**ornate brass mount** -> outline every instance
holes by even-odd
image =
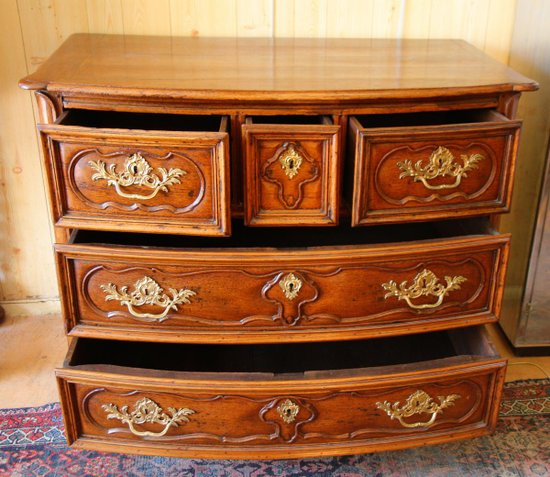
[[[170,288],[171,298],[162,292],[164,291],[156,281],[146,276],[135,282],[133,292],[128,292],[128,286],[122,286],[119,292],[117,288],[113,283],[100,285],[101,289],[107,294],[104,301],[116,300],[127,307],[130,314],[136,318],[146,321],[159,321],[166,317],[166,316],[171,309],[177,311],[177,305],[190,303],[189,298],[197,294],[193,291],[188,289],[182,289],[178,290]],[[161,313],[157,314],[147,313],[140,313],[133,308],[144,305],[153,305],[165,308]]]
[[[386,412],[391,420],[397,419],[402,426],[409,428],[428,427],[434,423],[436,418],[444,409],[454,405],[454,402],[462,396],[455,394],[451,394],[448,396],[438,396],[439,404],[434,401],[427,393],[421,390],[417,390],[407,398],[406,402],[401,408],[399,400],[392,404],[387,401],[376,403],[377,408]],[[423,413],[431,414],[431,418],[425,422],[420,422],[408,423],[403,419],[414,415]]]
[[[280,154],[278,159],[280,163],[283,170],[289,179],[293,179],[297,175],[302,164],[304,159],[300,153],[296,149],[295,144],[289,142]]]
[[[285,276],[279,281],[279,285],[284,292],[285,296],[288,300],[294,300],[298,295],[302,287],[303,283],[297,276],[292,273],[290,273]]]
[[[300,410],[300,406],[288,398],[278,405],[277,409],[278,415],[282,418],[284,422],[288,424],[294,422]]]
[[[92,161],[88,163],[91,168],[97,172],[92,175],[92,181],[106,180],[108,186],[114,186],[117,194],[123,197],[132,199],[147,200],[153,199],[157,195],[159,191],[168,192],[168,186],[181,183],[179,177],[187,173],[183,170],[178,168],[171,168],[167,170],[164,168],[157,168],[160,175],[152,174],[153,169],[140,153],[136,153],[128,157],[124,164],[124,170],[121,172],[117,172],[115,163],[107,166],[105,162],[100,160],[96,162]],[[140,186],[154,190],[149,195],[145,195],[125,192],[122,188],[130,186]]]
[[[134,409],[130,414],[128,411],[128,406],[124,406],[119,410],[117,406],[111,403],[102,405],[103,410],[108,413],[107,419],[117,419],[128,425],[130,432],[135,435],[142,437],[146,436],[155,437],[162,437],[167,433],[170,427],[177,427],[180,422],[189,422],[188,416],[195,413],[194,410],[187,408],[176,409],[171,407],[167,409],[170,415],[166,414],[160,406],[151,399],[145,397],[135,402]],[[146,424],[144,423],[158,424],[163,425],[164,429],[160,432],[142,431],[135,429],[134,425]]]
[[[398,168],[402,171],[399,178],[412,177],[414,182],[420,181],[427,188],[433,190],[449,189],[458,187],[460,185],[462,178],[467,177],[467,172],[477,168],[477,163],[485,158],[483,155],[476,153],[469,156],[465,155],[461,155],[461,160],[463,164],[456,163],[453,155],[447,148],[440,146],[432,152],[426,165],[423,165],[423,160],[419,160],[413,165],[411,161],[407,160],[397,163]],[[445,177],[447,176],[454,177],[455,181],[450,184],[431,185],[427,182],[438,177]]]
[[[442,304],[444,297],[451,291],[461,289],[460,284],[468,280],[462,276],[445,276],[446,285],[443,285],[432,271],[424,269],[414,277],[413,282],[409,287],[407,281],[403,281],[399,285],[393,280],[382,284],[382,287],[389,292],[385,294],[384,299],[395,296],[400,300],[405,300],[408,306],[414,309],[422,309],[435,308]],[[436,303],[416,305],[410,301],[423,296],[429,296],[431,295],[437,297]]]

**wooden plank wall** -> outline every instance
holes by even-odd
[[[56,310],[57,290],[51,250],[52,234],[48,216],[37,140],[33,125],[36,114],[30,93],[17,89],[17,80],[33,70],[71,34],[77,32],[188,36],[382,37],[397,38],[463,38],[504,63],[509,60],[513,40],[521,42],[522,32],[514,31],[519,10],[532,10],[529,0],[2,0],[2,14],[0,18],[0,125],[0,250],[2,254],[0,276],[0,301],[14,312],[42,312]],[[527,176],[533,171],[539,172],[540,164],[533,158],[523,158]],[[545,18],[548,25],[549,17],[544,18],[534,15],[532,20],[542,32]],[[523,28],[529,30],[536,25],[522,21]],[[534,181],[530,179],[527,189],[531,190]]]

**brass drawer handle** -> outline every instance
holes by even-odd
[[[107,294],[105,301],[115,300],[126,306],[130,314],[139,319],[148,319],[147,321],[161,320],[165,317],[171,309],[177,311],[177,305],[190,303],[190,298],[197,294],[193,291],[188,289],[183,289],[178,290],[170,288],[171,298],[162,292],[164,291],[156,281],[149,277],[145,276],[134,283],[134,290],[130,293],[127,286],[122,286],[119,292],[116,285],[111,283],[100,285],[100,288]],[[140,313],[133,308],[144,305],[151,305],[163,307],[164,309],[161,313],[157,314],[147,313]]]
[[[395,296],[400,300],[405,300],[408,306],[414,309],[424,309],[435,308],[441,305],[445,296],[451,291],[461,289],[460,284],[468,280],[462,276],[445,276],[446,285],[442,284],[434,273],[428,269],[424,269],[414,277],[413,282],[409,287],[407,281],[403,281],[399,285],[393,280],[382,284],[382,287],[389,292],[385,294],[384,299]],[[437,297],[436,303],[415,305],[411,300],[424,296],[431,296]]]
[[[420,181],[427,188],[433,190],[449,189],[458,187],[463,177],[467,177],[467,172],[477,168],[477,163],[485,158],[483,155],[476,153],[469,156],[465,155],[461,155],[462,165],[456,162],[454,156],[447,148],[440,146],[432,152],[425,167],[422,160],[417,161],[414,166],[410,160],[397,163],[398,168],[402,171],[399,177],[401,179],[408,177],[412,177],[414,182]],[[447,176],[454,177],[455,181],[451,184],[432,185],[428,183],[429,180]]]
[[[128,406],[124,406],[119,410],[115,404],[110,403],[102,405],[103,410],[108,413],[107,419],[117,419],[128,426],[131,433],[138,436],[162,437],[167,433],[170,427],[177,427],[180,422],[189,422],[188,416],[195,413],[194,410],[187,408],[176,409],[171,407],[167,409],[170,414],[165,413],[161,407],[151,399],[145,397],[134,403],[134,409],[130,414],[128,411]],[[159,432],[141,431],[135,429],[134,425],[146,424],[145,423],[159,424],[165,426],[163,430]]]
[[[290,143],[284,149],[279,156],[279,161],[284,172],[288,177],[289,179],[293,179],[297,175],[302,164],[304,159],[300,153],[296,149],[294,144]]]
[[[381,410],[385,411],[391,420],[397,419],[402,426],[409,428],[428,427],[434,423],[436,418],[444,409],[454,405],[454,401],[462,397],[457,394],[451,394],[447,396],[438,396],[439,404],[434,401],[427,393],[421,390],[417,390],[407,398],[406,402],[401,408],[399,400],[392,404],[387,401],[376,403],[376,407]],[[431,418],[425,422],[419,422],[409,423],[402,420],[414,415],[424,413],[431,414]]]
[[[108,186],[114,186],[117,194],[123,197],[132,199],[147,200],[153,199],[157,195],[159,191],[168,192],[168,186],[181,183],[179,177],[187,173],[183,170],[178,168],[171,168],[167,170],[164,168],[158,168],[159,175],[151,173],[153,169],[140,153],[135,153],[125,160],[123,172],[116,172],[116,164],[107,165],[104,161],[98,160],[97,162],[91,161],[87,164],[97,172],[92,175],[92,181],[106,180]],[[154,190],[149,195],[145,195],[125,192],[122,188],[130,186],[141,186]]]
[[[294,422],[300,410],[300,406],[288,398],[286,400],[280,403],[277,408],[277,412],[284,422],[288,424]]]

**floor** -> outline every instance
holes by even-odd
[[[53,372],[54,368],[61,365],[67,349],[67,340],[64,334],[61,318],[57,315],[45,315],[13,318],[7,317],[0,325],[0,408],[35,406],[58,400],[56,385]],[[496,326],[490,326],[489,329],[492,339],[501,355],[510,359],[507,374],[507,381],[548,377],[550,370],[550,356],[542,357],[515,357],[505,338]]]

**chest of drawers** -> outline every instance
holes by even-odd
[[[494,216],[509,209],[521,121],[514,118],[520,92],[536,89],[536,84],[459,41],[211,39],[74,35],[35,73],[20,81],[22,87],[34,90],[40,114],[39,125],[56,239],[55,249],[64,321],[71,345],[65,364],[56,371],[69,443],[82,448],[182,456],[266,458],[332,455],[408,447],[483,435],[494,430],[506,363],[493,349],[482,326],[499,318],[510,236],[496,231]]]

